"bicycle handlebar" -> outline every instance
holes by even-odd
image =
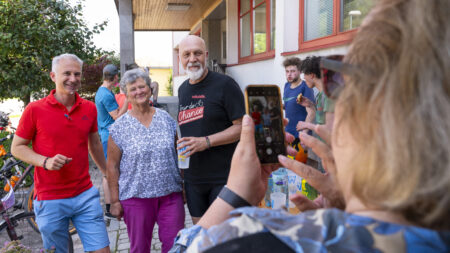
[[[0,144],[1,144],[5,141],[9,139],[13,139],[14,134],[12,133],[8,134],[7,136],[0,139]]]

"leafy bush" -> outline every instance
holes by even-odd
[[[12,139],[8,139],[6,140],[1,144],[0,145],[3,145],[3,149],[4,148],[6,152],[9,152],[10,150]],[[5,131],[1,131],[3,132],[0,132],[0,139],[5,137],[9,135],[10,133]],[[0,159],[0,169],[3,165],[3,159]]]

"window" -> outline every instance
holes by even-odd
[[[304,51],[310,49],[310,50],[342,44],[350,42],[356,27],[358,27],[373,5],[373,0],[300,0],[300,22],[299,49]]]
[[[262,57],[273,55],[275,40],[275,0],[239,0],[239,56],[240,60],[253,60],[259,59]]]

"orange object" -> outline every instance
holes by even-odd
[[[16,183],[19,179],[20,178],[16,176],[12,176],[10,179],[11,186],[14,187]],[[7,183],[4,187],[4,191],[9,192],[10,189],[10,185],[8,184]]]
[[[299,161],[303,163],[306,163],[307,161],[307,156],[308,158],[307,151],[303,149],[303,148],[299,143],[298,146],[299,152],[298,150],[296,157],[295,155],[295,160]]]
[[[3,145],[0,145],[0,157],[3,156],[7,154],[6,150],[5,150]]]

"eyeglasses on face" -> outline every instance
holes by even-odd
[[[344,80],[343,75],[351,75],[355,73],[356,69],[353,65],[346,63],[342,62],[344,55],[331,55],[326,57],[322,57],[320,60],[320,66],[323,85],[323,89],[326,96],[332,99],[337,99],[340,93],[344,87]]]

